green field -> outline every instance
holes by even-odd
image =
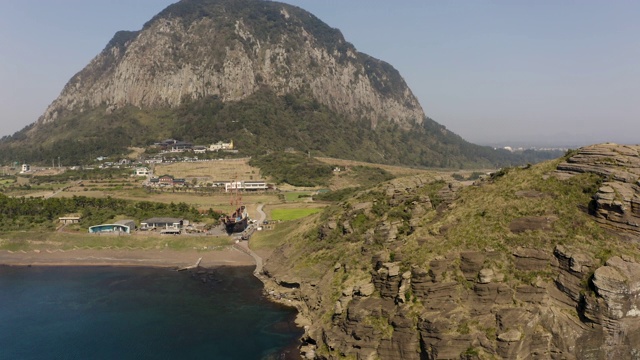
[[[306,192],[285,192],[284,194],[284,198],[286,202],[296,202],[307,201],[313,193],[308,191]]]
[[[280,209],[273,209],[271,212],[271,219],[278,221],[286,221],[299,219],[316,213],[322,210],[321,208],[307,208],[297,209],[293,208],[291,209],[284,208]]]

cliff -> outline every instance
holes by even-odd
[[[302,225],[275,251],[265,264],[268,292],[273,296],[296,304],[306,325],[302,354],[309,359],[355,358],[360,359],[635,359],[640,349],[639,233],[636,226],[640,147],[605,144],[582,148],[564,158],[530,167],[504,169],[468,187],[444,178],[422,177],[398,179],[355,196]]]
[[[425,117],[422,108],[398,72],[391,65],[361,53],[345,40],[339,31],[331,28],[309,13],[299,8],[277,2],[249,0],[232,1],[222,0],[183,0],[167,8],[147,23],[140,32],[118,32],[102,52],[68,82],[60,95],[47,109],[37,123],[48,123],[75,110],[80,111],[104,105],[110,111],[130,105],[142,108],[176,107],[187,101],[214,96],[225,102],[243,100],[265,85],[280,95],[306,90],[319,102],[337,112],[370,119],[373,127],[382,119],[391,120],[405,128],[422,123]]]

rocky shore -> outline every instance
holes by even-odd
[[[561,208],[532,215],[522,210],[504,225],[503,244],[478,250],[449,244],[442,227],[429,229],[434,236],[418,241],[424,247],[448,249],[432,255],[428,261],[416,261],[415,255],[401,250],[409,245],[411,238],[401,236],[409,222],[416,231],[461,205],[460,185],[455,183],[447,184],[429,197],[419,192],[433,180],[407,179],[391,182],[384,191],[389,212],[395,211],[393,206],[411,203],[406,222],[383,216],[360,237],[354,237],[361,214],[371,215],[382,200],[341,204],[342,210],[319,224],[317,238],[306,239],[305,253],[288,244],[277,250],[265,263],[263,280],[267,294],[276,301],[295,306],[300,313],[300,324],[305,330],[300,354],[307,359],[337,359],[347,357],[362,359],[481,359],[486,358],[521,359],[636,359],[640,351],[640,278],[638,217],[640,164],[639,147],[605,144],[579,149],[549,171],[533,174],[539,182],[504,196],[537,209],[554,196],[547,184],[580,184],[584,193],[594,191],[590,203],[577,204],[584,212],[584,218],[569,219],[575,227],[594,228],[594,238],[585,238],[584,232],[571,235],[556,235],[556,231],[567,231],[561,224],[565,219]],[[346,259],[316,272],[296,268],[295,262],[319,256],[311,249],[314,242],[339,241],[343,249],[350,246],[358,252],[356,259],[322,250],[325,257]],[[588,187],[591,178],[570,179],[581,174],[592,174],[598,177],[595,188]],[[441,211],[433,212],[435,198]],[[499,201],[487,205],[499,207]],[[481,210],[479,217],[489,217]]]

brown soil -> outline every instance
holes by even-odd
[[[84,266],[139,266],[180,268],[193,265],[202,257],[200,266],[204,267],[227,266],[251,266],[256,264],[249,255],[230,247],[223,250],[205,251],[190,250],[186,251],[166,250],[91,250],[81,249],[64,251],[60,250],[52,251],[42,251],[38,250],[26,252],[22,251],[14,252],[4,250],[0,252],[0,264],[11,265]]]

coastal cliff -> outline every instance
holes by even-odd
[[[297,305],[305,331],[301,352],[307,359],[487,359],[634,359],[640,351],[640,302],[638,232],[636,225],[640,147],[605,144],[581,148],[562,159],[529,167],[504,169],[468,187],[443,178],[419,177],[399,179],[359,194],[302,225],[265,263],[269,296]]]

